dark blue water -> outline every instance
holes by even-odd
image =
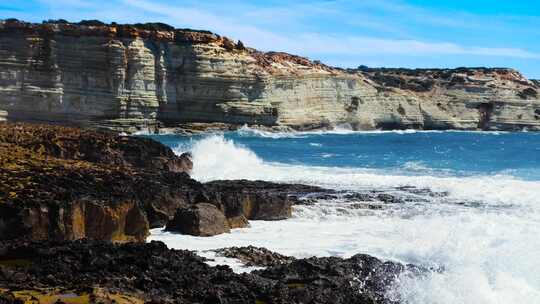
[[[241,131],[224,133],[225,138],[251,150],[265,161],[299,165],[394,170],[412,174],[429,171],[435,174],[462,175],[484,175],[501,174],[510,175],[529,180],[540,180],[540,133],[458,132],[352,132],[345,134],[302,133],[293,135],[263,133],[249,130]],[[174,148],[187,151],[194,141],[201,140],[204,136],[185,137],[173,135],[161,135],[152,137]]]

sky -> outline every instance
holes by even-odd
[[[10,0],[0,4],[0,19],[13,18],[34,22],[60,18],[72,21],[87,19],[98,19],[105,22],[129,23],[144,22],[163,22],[179,28],[205,29],[234,39],[241,40],[247,45],[265,51],[283,51],[303,56],[335,66],[352,68],[361,65],[373,67],[396,67],[419,68],[435,67],[448,68],[466,66],[507,67],[518,69],[528,77],[540,79],[540,0],[304,0],[289,1],[281,0],[117,0],[100,1],[84,0]]]

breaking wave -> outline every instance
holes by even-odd
[[[203,181],[222,179],[242,179],[305,183],[341,190],[366,191],[375,189],[398,196],[411,195],[406,189],[428,189],[427,194],[395,204],[379,203],[375,208],[368,206],[364,208],[357,202],[342,203],[322,200],[310,205],[295,206],[293,219],[275,222],[253,221],[250,229],[235,229],[232,233],[208,238],[173,235],[159,230],[152,231],[152,239],[165,241],[171,247],[198,250],[205,250],[224,247],[255,245],[296,257],[323,256],[337,256],[346,257],[359,253],[366,253],[380,258],[415,264],[442,270],[422,277],[402,277],[392,289],[390,296],[401,299],[404,303],[540,303],[540,258],[540,183],[538,179],[523,180],[511,169],[495,174],[475,174],[461,176],[450,170],[446,175],[436,175],[428,163],[421,161],[407,161],[400,167],[392,169],[320,166],[266,161],[249,148],[221,135],[211,135],[184,144],[179,150],[192,152],[194,161],[193,178]],[[320,146],[307,143],[306,150],[310,147],[320,155]],[[270,134],[244,130],[265,138]],[[517,168],[517,170],[537,170],[538,168]],[[428,193],[445,193],[441,197]],[[280,149],[289,149],[286,144]]]

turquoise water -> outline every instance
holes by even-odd
[[[323,256],[347,257],[359,253],[369,254],[382,259],[410,263],[443,270],[419,277],[403,277],[390,289],[389,296],[410,304],[501,303],[540,303],[540,162],[540,133],[470,132],[419,132],[415,131],[375,132],[353,132],[344,130],[322,133],[269,133],[242,127],[240,131],[189,137],[162,135],[152,137],[170,146],[177,153],[189,151],[193,154],[194,167],[192,177],[203,182],[220,179],[244,179],[302,183],[349,191],[379,191],[406,198],[399,204],[376,202],[381,208],[362,208],[363,201],[318,200],[312,205],[294,206],[292,219],[272,222],[252,221],[249,229],[234,229],[232,233],[206,238],[170,234],[159,229],[153,230],[150,239],[163,241],[173,248],[197,250],[202,255],[208,255],[208,249],[254,245],[296,257]],[[236,268],[242,267],[236,262],[217,260]],[[410,189],[430,190],[415,192]]]

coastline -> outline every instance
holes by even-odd
[[[488,147],[515,137],[528,138],[538,133],[435,131],[355,131],[339,129],[330,134],[323,132],[274,133],[244,127],[225,136],[236,136],[237,144],[218,136],[202,136],[189,159],[193,165],[180,166],[180,152],[148,138],[59,126],[1,123],[0,146],[12,152],[3,154],[1,176],[2,186],[8,185],[19,199],[15,205],[3,186],[0,234],[0,293],[8,303],[32,297],[70,302],[69,298],[85,299],[94,298],[104,302],[138,303],[148,301],[162,302],[180,298],[188,302],[220,299],[224,304],[235,299],[245,303],[312,301],[316,303],[399,303],[410,299],[407,284],[422,288],[431,299],[433,287],[421,287],[447,277],[462,277],[461,261],[448,252],[463,250],[464,254],[485,250],[481,263],[485,263],[516,247],[526,253],[536,246],[533,239],[518,245],[496,241],[508,234],[521,241],[515,230],[484,230],[496,221],[533,229],[534,212],[524,217],[520,212],[533,207],[536,200],[535,182],[502,175],[438,176],[429,171],[429,164],[416,164],[419,175],[388,174],[373,170],[287,165],[263,161],[239,140],[280,143],[290,149],[293,142],[316,153],[334,141],[351,137],[376,140],[367,145],[385,147],[385,138],[417,140],[428,137],[472,139]],[[210,238],[165,232],[161,228],[176,220],[199,228],[182,231],[189,234],[218,234]],[[47,267],[52,255],[59,270],[75,264],[81,275],[63,276]],[[24,227],[37,229],[30,235],[19,224],[5,221],[17,218],[16,212],[4,212],[9,205],[27,215]],[[78,205],[86,229],[72,229],[78,221],[68,206],[79,204],[81,194],[87,206]],[[47,196],[67,191],[72,193],[61,204],[49,200]],[[87,232],[67,241],[58,237],[69,231]],[[141,268],[133,275],[125,259],[139,261]],[[97,270],[108,262],[118,265],[105,275]],[[469,239],[478,240],[481,248],[461,248]],[[118,231],[139,233],[136,239],[121,236]],[[103,225],[108,219],[121,218],[117,226]],[[443,248],[433,249],[427,240],[433,239]],[[489,237],[487,242],[498,246],[481,247],[483,237]],[[478,266],[472,256],[464,261],[471,267]],[[93,230],[92,222],[111,230]],[[150,230],[150,239],[166,242],[143,242]],[[128,208],[122,202],[126,199],[136,202]],[[450,290],[457,292],[466,287],[458,284]],[[221,227],[216,226],[215,216],[222,217]],[[147,264],[143,252],[153,252]],[[18,189],[17,181],[24,181],[28,186]],[[459,223],[461,234],[454,230],[452,223]],[[502,270],[514,265],[506,259]],[[15,240],[4,240],[10,230]],[[185,283],[162,284],[171,280]],[[522,189],[517,198],[513,189]],[[353,232],[362,242],[350,237]],[[308,181],[303,185],[294,182],[299,180]],[[181,217],[177,216],[178,209],[184,210]],[[201,163],[205,158],[215,163]],[[465,158],[477,154],[473,150]],[[431,255],[432,250],[443,257]],[[200,276],[202,286],[195,282]],[[76,240],[83,237],[95,240]]]
[[[229,266],[208,267],[204,259],[186,251],[175,251],[158,242],[144,243],[150,229],[167,224],[168,229],[178,222],[196,227],[178,231],[201,235],[212,230],[210,235],[228,232],[230,228],[250,229],[247,219],[273,221],[290,218],[292,204],[303,204],[318,197],[356,197],[360,195],[366,200],[376,199],[380,194],[370,192],[350,194],[309,186],[279,183],[245,181],[218,181],[202,184],[191,179],[185,174],[193,168],[185,156],[175,156],[170,149],[152,140],[119,136],[114,134],[57,126],[1,123],[0,128],[0,147],[11,152],[2,156],[0,203],[0,298],[7,303],[35,299],[39,301],[60,300],[70,304],[71,298],[84,302],[95,298],[105,302],[134,303],[141,301],[169,301],[181,293],[184,301],[219,299],[227,304],[240,296],[241,301],[263,303],[305,301],[312,298],[313,303],[327,303],[331,299],[337,303],[395,303],[385,297],[385,290],[401,272],[420,272],[415,266],[383,261],[364,255],[355,256],[350,259],[332,258],[293,259],[263,249],[238,248],[228,252],[227,257],[250,260],[263,267],[244,277],[237,276]],[[152,287],[140,280],[194,280],[193,266],[203,277],[224,276],[231,278],[221,283],[213,282],[214,289],[203,292],[189,282],[182,285]],[[202,208],[204,200],[218,207],[214,212],[223,213],[226,229],[216,227],[215,219],[204,222],[205,211],[201,208],[199,221],[176,217],[186,204]],[[152,260],[138,272],[139,279],[133,282],[125,276],[129,275],[126,253],[134,259],[145,259],[142,251],[152,252]],[[115,264],[116,268],[107,268],[108,273],[97,272],[100,263]],[[310,265],[327,265],[314,275]],[[363,287],[351,285],[353,279],[361,279]],[[50,270],[72,267],[63,274]],[[169,259],[168,264],[158,263],[155,259]],[[347,269],[337,277],[335,269]],[[64,197],[56,197],[61,193],[70,193]],[[236,293],[249,288],[249,293]],[[50,262],[58,264],[49,269]],[[190,269],[190,275],[181,269]],[[85,255],[95,255],[89,260]],[[198,286],[207,288],[209,283]]]

